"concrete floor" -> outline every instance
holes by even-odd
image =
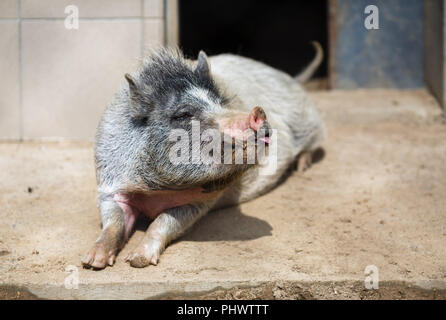
[[[99,234],[100,222],[95,202],[96,198],[92,143],[54,142],[0,143],[0,298],[67,298],[262,298],[275,299],[318,298],[323,299],[446,298],[446,128],[439,108],[431,96],[423,90],[407,91],[374,90],[341,92],[311,92],[327,123],[328,138],[324,145],[325,157],[302,175],[295,173],[283,184],[267,195],[239,207],[211,213],[200,221],[189,233],[170,246],[162,256],[159,265],[141,269],[133,269],[122,260],[141,238],[148,223],[143,221],[117,260],[116,265],[101,271],[83,270],[79,260]],[[379,273],[379,290],[367,290],[364,285],[364,269],[369,265],[377,266]],[[65,289],[65,279],[78,276],[79,289]],[[71,273],[66,268],[74,268],[78,270]]]

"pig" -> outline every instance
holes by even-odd
[[[127,242],[138,216],[145,215],[152,220],[141,242],[125,259],[132,267],[139,268],[157,264],[161,254],[169,243],[180,236],[198,220],[209,211],[238,204],[255,198],[268,192],[278,184],[298,159],[298,170],[303,171],[311,165],[311,154],[319,147],[325,136],[324,122],[300,84],[309,78],[322,60],[322,48],[315,42],[316,55],[313,61],[297,78],[252,59],[230,54],[222,54],[208,58],[204,52],[200,52],[196,61],[186,59],[179,49],[161,48],[152,51],[142,62],[138,70],[125,76],[125,81],[112,102],[104,112],[95,136],[95,160],[99,209],[102,223],[102,232],[92,247],[82,259],[83,267],[101,269],[113,265],[119,252]],[[229,158],[234,161],[235,145],[242,145],[243,161],[238,163],[190,161],[191,154],[185,156],[182,162],[172,161],[172,154],[178,155],[171,133],[178,128],[191,135],[194,121],[200,125],[199,134],[210,128],[223,136],[221,146],[230,147]],[[276,149],[274,173],[262,174],[261,154],[268,154],[274,145]],[[246,153],[255,149],[255,161],[247,163]],[[195,146],[190,147],[187,151],[203,148],[207,144],[201,140]],[[254,143],[247,143],[249,137],[254,137]]]

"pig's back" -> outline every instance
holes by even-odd
[[[257,104],[263,104],[262,107],[267,108],[274,109],[274,105],[280,104],[281,105],[287,102],[295,104],[303,97],[303,91],[298,83],[285,73],[262,63],[248,58],[229,54],[223,54],[210,58],[211,71],[213,76],[219,81],[220,80],[227,89],[233,93],[237,94],[247,107]]]

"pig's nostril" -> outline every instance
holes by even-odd
[[[269,122],[265,122],[263,126],[260,129],[260,134],[264,137],[270,137],[271,133],[272,135],[271,128],[268,123]]]

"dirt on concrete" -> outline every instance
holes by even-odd
[[[79,260],[99,235],[100,221],[97,209],[92,142],[0,142],[0,298],[11,299],[55,298],[69,299],[96,298],[155,298],[306,299],[410,299],[415,298],[446,299],[446,128],[440,108],[426,91],[359,90],[355,91],[327,91],[311,93],[327,124],[328,134],[319,161],[303,174],[293,173],[284,183],[268,194],[238,207],[210,213],[195,225],[191,231],[167,248],[158,265],[142,269],[134,269],[124,262],[124,257],[141,239],[149,221],[142,221],[113,266],[101,271],[84,270]],[[366,266],[374,266],[378,272],[379,289],[365,289]],[[73,288],[78,278],[79,286]]]

